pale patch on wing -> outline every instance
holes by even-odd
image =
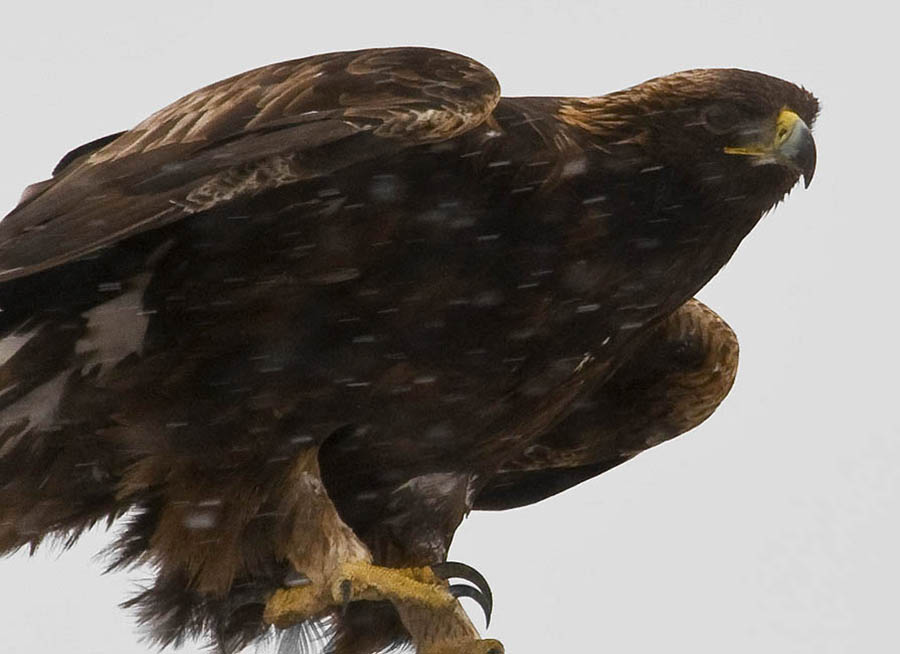
[[[235,87],[241,80],[233,80],[234,87],[227,85],[199,90],[156,112],[139,124],[117,143],[101,149],[91,155],[88,161],[92,165],[150,151],[168,145],[182,143],[201,143],[215,138],[217,122],[245,101],[252,106],[258,99],[260,87],[247,80],[251,85],[241,89]]]
[[[216,175],[189,193],[182,207],[187,213],[194,213],[208,209],[237,197],[299,181],[303,177],[296,168],[293,155],[276,155],[259,161],[250,166],[227,169]]]
[[[174,145],[208,144],[260,130],[315,120],[322,114],[330,113],[334,116],[371,118],[381,123],[376,135],[427,142],[452,138],[483,122],[499,101],[500,91],[496,78],[482,65],[464,56],[442,51],[418,48],[387,48],[327,54],[266,66],[217,82],[185,96],[156,112],[127,133],[90,155],[87,165],[96,165]]]
[[[401,492],[408,490],[418,493],[433,493],[439,495],[446,495],[456,491],[461,481],[461,477],[460,473],[452,472],[436,472],[421,475],[413,478],[398,487],[395,492]]]
[[[116,143],[91,154],[89,163],[95,165],[100,163],[150,151],[172,144],[209,143],[234,134],[264,126],[269,122],[291,115],[291,103],[303,99],[313,87],[312,82],[322,67],[313,61],[300,60],[266,66],[217,82],[185,96],[148,117]],[[319,58],[327,60],[329,55]]]
[[[483,122],[494,108],[500,96],[499,91],[494,95],[490,96],[481,107],[456,107],[446,106],[421,110],[409,109],[402,111],[394,110],[375,112],[368,108],[358,110],[347,109],[346,116],[378,117],[384,122],[374,130],[374,134],[389,138],[405,138],[424,143],[447,140],[451,139],[464,133]]]
[[[150,316],[143,311],[142,298],[151,275],[147,273],[143,273],[131,279],[128,291],[82,314],[87,321],[86,334],[75,343],[75,354],[90,354],[89,364],[102,364],[103,370],[107,370],[131,354],[141,354]]]
[[[49,430],[55,425],[57,418],[57,413],[64,390],[69,371],[65,370],[43,384],[38,386],[15,402],[4,408],[0,414],[0,431],[19,424],[24,424],[20,431],[6,440],[0,448],[0,458],[11,451],[24,435],[31,432]]]
[[[0,368],[4,365],[37,333],[41,326],[24,333],[13,333],[1,339],[0,340]]]

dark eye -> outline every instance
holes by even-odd
[[[731,131],[737,127],[740,120],[739,113],[736,107],[732,105],[723,103],[717,103],[707,107],[702,111],[701,116],[704,126],[711,132],[715,134],[724,134]]]

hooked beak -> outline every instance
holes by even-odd
[[[759,158],[759,163],[774,163],[782,165],[802,175],[805,189],[809,186],[814,175],[817,155],[815,142],[809,127],[795,112],[785,108],[780,111],[776,121],[774,139],[770,144],[752,147],[727,147],[723,150],[729,154],[751,155]]]
[[[817,154],[815,142],[810,129],[802,119],[795,113],[784,108],[779,114],[776,131],[775,154],[777,160],[799,172],[803,176],[805,189],[810,185],[815,171]]]

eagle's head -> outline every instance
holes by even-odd
[[[800,86],[762,73],[736,69],[695,69],[657,78],[616,93],[566,104],[560,117],[567,122],[575,122],[599,138],[599,147],[608,150],[613,159],[622,160],[622,150],[631,149],[640,172],[668,171],[673,177],[662,177],[707,205],[718,205],[730,213],[738,207],[757,217],[775,205],[802,178],[808,187],[816,166],[816,147],[811,130],[820,107],[816,98]]]
[[[662,155],[682,165],[686,158],[700,172],[695,181],[704,186],[715,188],[724,187],[748,198],[755,197],[769,206],[781,198],[802,177],[806,186],[811,182],[816,166],[816,147],[811,132],[819,107],[815,96],[799,86],[764,74],[736,69],[709,69],[688,71],[649,81],[630,91],[644,97],[643,105],[649,108],[650,118],[645,124]]]

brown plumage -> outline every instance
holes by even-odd
[[[689,300],[649,333],[641,347],[603,384],[576,403],[569,415],[516,458],[506,461],[481,491],[475,501],[474,509],[504,509],[528,504],[553,495],[622,463],[645,450],[694,428],[711,415],[731,389],[737,370],[739,348],[735,334],[721,318],[697,300]]]
[[[818,102],[797,85],[741,70],[689,70],[599,98],[502,98],[491,71],[460,55],[416,47],[325,55],[269,66],[205,87],[158,112],[130,131],[97,140],[65,156],[49,180],[33,185],[0,225],[0,552],[37,544],[52,533],[76,534],[94,522],[133,512],[114,549],[116,566],[145,560],[157,566],[157,582],[131,602],[162,644],[201,634],[231,651],[264,632],[278,589],[301,577],[312,589],[297,620],[331,616],[341,652],[363,652],[411,637],[422,652],[495,651],[492,641],[479,641],[457,605],[443,613],[397,597],[362,589],[344,613],[335,612],[347,563],[416,568],[442,562],[458,523],[471,508],[504,508],[534,502],[589,478],[705,420],[731,388],[737,360],[735,336],[715,314],[691,298],[733,254],[742,237],[816,164],[811,135]]]

